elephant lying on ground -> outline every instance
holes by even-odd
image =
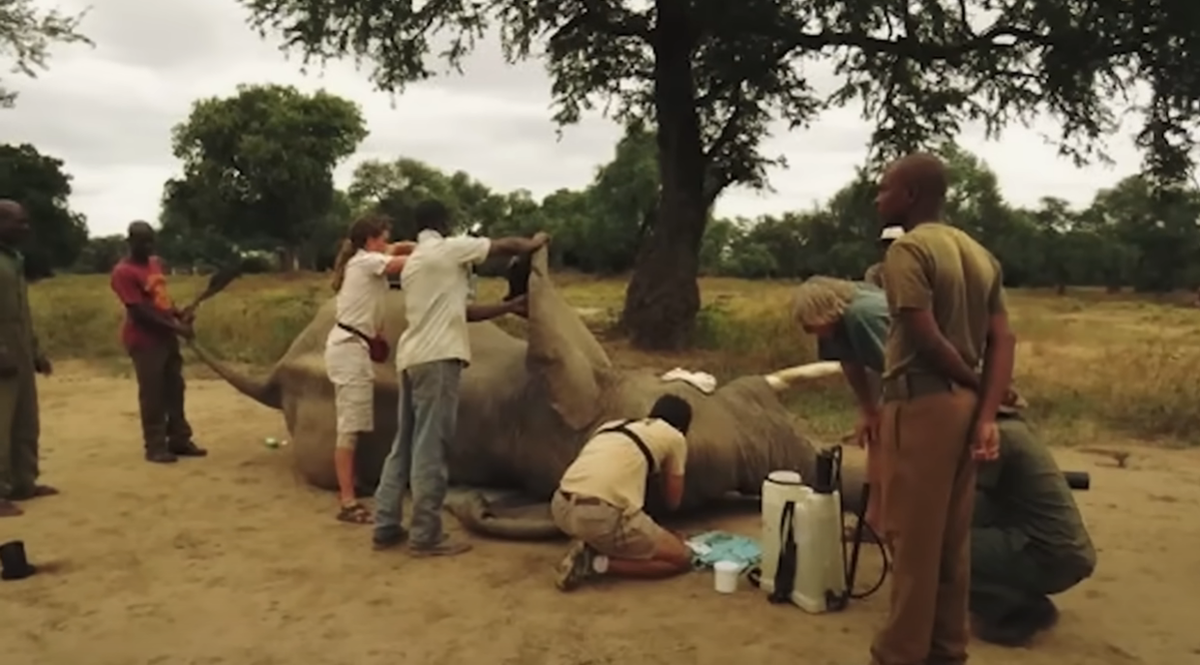
[[[685,381],[664,381],[650,371],[617,369],[579,316],[553,287],[544,249],[534,254],[528,285],[529,308],[527,341],[509,334],[491,322],[470,323],[472,362],[462,375],[457,433],[447,449],[450,485],[510,490],[525,496],[527,506],[505,508],[476,491],[453,493],[447,507],[473,532],[509,539],[534,539],[560,536],[546,507],[564,471],[598,424],[609,419],[643,417],[657,397],[666,392],[681,396],[694,407],[682,513],[713,505],[733,492],[758,495],[763,478],[774,469],[794,469],[810,480],[815,467],[815,447],[793,428],[793,419],[778,396],[804,379],[840,372],[836,363],[817,363],[770,374],[739,377],[708,395]],[[322,353],[326,335],[334,324],[334,302],[329,299],[264,380],[238,373],[197,346],[198,356],[239,391],[265,405],[283,410],[296,466],[309,483],[328,490],[336,488],[333,460],[335,417],[332,387],[326,376]],[[397,427],[398,380],[391,361],[376,367],[375,432],[360,438],[356,459],[359,484],[374,488]],[[402,291],[390,291],[386,307],[385,334],[394,341],[406,327]],[[843,485],[848,510],[857,506],[862,471],[847,464]]]

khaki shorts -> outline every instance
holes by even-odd
[[[656,543],[668,533],[641,510],[628,516],[618,507],[596,498],[577,495],[569,498],[558,490],[551,501],[551,513],[556,526],[568,535],[583,541],[602,554],[615,558],[644,560],[653,558],[656,550]]]
[[[365,345],[353,342],[340,342],[328,346],[325,353],[327,374],[334,387],[335,406],[338,434],[348,434],[373,431],[374,422],[374,372]]]

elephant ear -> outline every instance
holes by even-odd
[[[548,388],[552,407],[571,429],[581,430],[594,423],[600,413],[600,385],[597,379],[597,371],[611,367],[611,362],[603,348],[588,329],[579,314],[555,289],[549,273],[547,248],[543,247],[532,254],[528,290],[528,319],[529,323],[527,365],[532,373],[543,378]]]

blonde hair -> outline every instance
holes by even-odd
[[[347,236],[342,242],[335,260],[333,270],[332,287],[335,292],[340,291],[345,275],[346,265],[358,250],[364,248],[368,240],[389,232],[391,224],[389,218],[381,215],[372,215],[360,219],[351,224],[348,230]]]
[[[832,323],[840,319],[845,308],[855,297],[857,289],[852,281],[823,276],[815,276],[808,279],[798,286],[792,297],[792,319],[801,327],[817,327]]]

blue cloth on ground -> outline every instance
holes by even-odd
[[[731,561],[741,564],[743,571],[759,563],[763,554],[758,543],[747,537],[720,531],[710,531],[690,538],[687,542],[693,552],[692,565],[697,570],[711,569],[717,561]]]

